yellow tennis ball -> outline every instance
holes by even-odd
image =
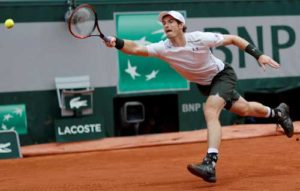
[[[10,29],[14,27],[14,21],[11,19],[7,19],[5,22],[5,27],[8,29]]]

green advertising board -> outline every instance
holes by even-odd
[[[14,130],[19,134],[27,134],[27,123],[26,108],[24,104],[20,104],[16,105],[1,105],[0,108],[0,117],[1,125],[0,130]]]
[[[119,50],[118,58],[119,72],[118,93],[125,93],[148,92],[178,90],[185,90],[189,89],[189,82],[182,77],[177,73],[165,62],[156,58],[144,57],[129,55],[123,53]],[[117,31],[117,36],[124,39],[128,39],[132,40],[138,44],[146,45],[166,39],[162,24],[158,20],[159,12],[142,12],[140,13],[125,13],[115,14],[116,27]]]
[[[66,118],[56,119],[54,123],[55,123],[55,127],[56,141],[59,142],[71,142],[76,141],[91,140],[101,138],[105,136],[104,133],[104,126],[103,119],[96,116],[84,116],[82,117]]]
[[[14,130],[1,130],[0,133],[0,159],[18,158],[22,157],[20,150],[20,146],[19,137],[16,131]]]

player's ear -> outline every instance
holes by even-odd
[[[182,31],[184,31],[184,24],[183,23],[179,23],[179,26]]]

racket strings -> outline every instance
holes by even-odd
[[[95,23],[95,13],[90,9],[86,7],[83,7],[74,12],[72,17],[70,19],[70,29],[73,34],[78,37],[83,38],[87,37],[93,33],[96,26]]]

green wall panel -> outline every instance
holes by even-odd
[[[40,143],[55,142],[54,120],[62,118],[60,113],[60,109],[58,105],[58,101],[56,91],[55,90],[51,91],[42,91],[22,92],[0,93],[0,105],[21,104],[25,104],[26,106],[27,117],[28,127],[28,134],[24,135],[20,135],[20,140],[22,145],[36,144]],[[115,95],[115,88],[96,88],[94,95],[94,115],[104,118],[106,126],[112,128],[105,128],[105,137],[114,136],[113,107],[112,97]]]
[[[4,93],[0,94],[0,105],[19,104],[25,104],[27,112],[28,134],[26,135],[21,135],[20,138],[21,144],[31,144],[49,142],[54,141],[53,120],[54,118],[59,116],[58,103],[55,91],[41,91],[37,92],[26,92]]]
[[[98,12],[100,19],[108,20],[112,20],[114,16],[114,12],[150,11],[154,11],[169,10],[173,9],[178,10],[187,10],[187,17],[205,17],[250,16],[255,15],[259,16],[264,15],[299,15],[300,5],[300,1],[294,0],[255,0],[257,1],[243,0],[238,1],[236,0],[227,1],[223,0],[212,0],[192,1],[194,0],[180,1],[176,0],[170,1],[165,0],[161,1],[153,0],[147,0],[137,1],[129,0],[125,1],[92,0],[88,1],[76,1],[76,4],[89,3],[95,6],[95,7]],[[65,12],[67,11],[69,6],[66,0],[58,0],[54,1],[46,0],[42,1],[34,0],[29,1],[21,0],[14,0],[10,1],[6,0],[7,1],[0,1],[0,18],[13,17],[16,22],[30,22],[53,21],[63,21]]]

